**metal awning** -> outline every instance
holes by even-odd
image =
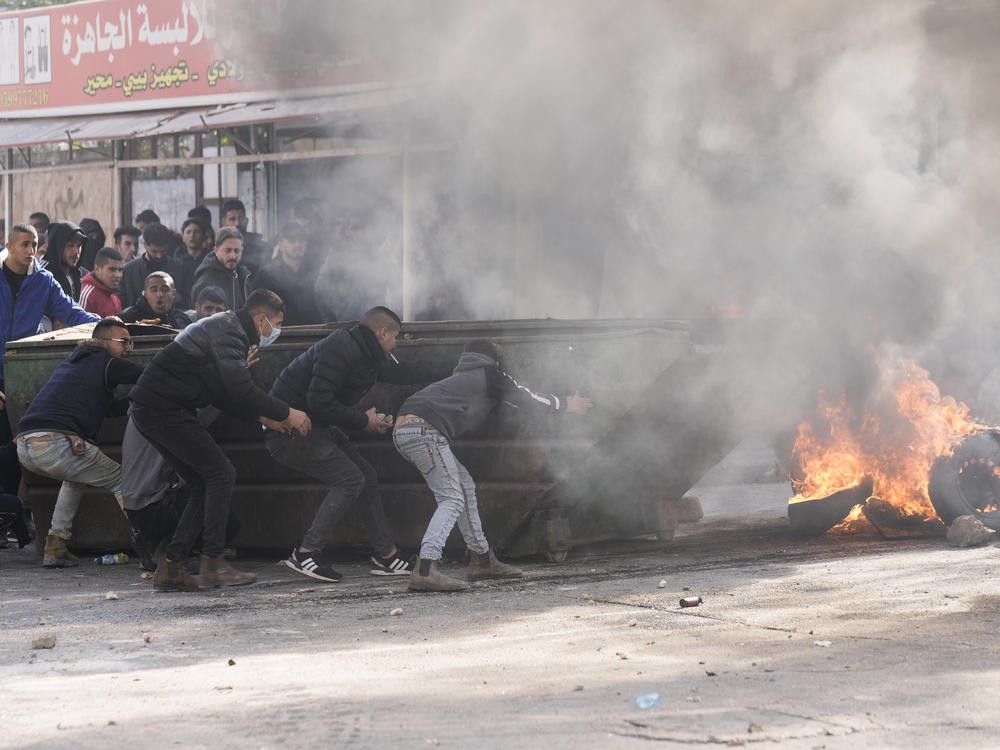
[[[235,104],[167,112],[161,111],[102,117],[74,118],[50,118],[34,120],[10,120],[0,123],[0,149],[68,141],[81,141],[126,139],[206,130],[267,122],[331,116],[348,113],[394,107],[403,104],[412,98],[412,90],[392,88],[356,92],[311,98],[288,99]]]

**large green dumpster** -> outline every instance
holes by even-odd
[[[586,539],[657,532],[656,502],[679,497],[731,448],[730,429],[722,439],[716,408],[697,443],[702,447],[695,462],[686,454],[672,461],[677,441],[636,453],[637,423],[655,437],[659,425],[668,426],[664,416],[675,373],[679,383],[699,375],[685,322],[654,320],[519,320],[407,323],[395,354],[400,359],[456,359],[467,340],[483,337],[496,341],[504,353],[504,367],[527,385],[558,393],[582,392],[592,396],[596,406],[589,416],[535,414],[503,408],[480,429],[457,443],[456,452],[477,480],[480,511],[488,537],[498,546],[526,554],[564,549],[571,543],[564,532],[545,533],[545,523],[555,516],[570,518],[573,536]],[[236,545],[245,549],[289,548],[300,540],[325,492],[320,485],[272,460],[264,448],[260,426],[222,416],[211,429],[238,471],[233,507],[243,523]],[[389,436],[355,435],[360,451],[377,469],[387,514],[396,541],[405,548],[416,548],[435,504],[417,471],[396,454]],[[9,415],[15,426],[29,401],[90,326],[10,343],[4,358]],[[74,526],[74,546],[86,549],[124,548],[129,544],[128,525],[110,495],[97,491],[86,494]],[[263,351],[252,373],[260,386],[267,389],[287,362],[342,324],[286,328],[277,343]],[[25,488],[41,539],[50,520],[57,487],[52,481],[26,473]],[[415,388],[378,384],[361,403],[393,414]],[[132,359],[146,362],[174,335],[162,330],[131,327],[136,344]],[[330,546],[367,547],[366,535],[356,514],[351,514],[336,532]],[[103,450],[118,460],[125,419],[107,419],[98,438]],[[641,482],[623,480],[636,475],[636,455],[643,461]],[[685,435],[698,433],[698,424],[690,424]],[[625,426],[630,439],[616,438]],[[617,441],[627,453],[616,454]]]

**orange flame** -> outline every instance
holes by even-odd
[[[817,420],[800,425],[793,453],[802,475],[792,480],[796,494],[789,502],[822,498],[859,485],[867,476],[873,479],[873,496],[888,502],[902,515],[930,519],[937,518],[928,494],[929,475],[932,464],[940,456],[950,455],[965,437],[984,431],[986,427],[972,420],[967,406],[941,394],[925,370],[909,360],[898,360],[894,365],[884,370],[882,396],[871,399],[860,419],[851,411],[845,394],[832,403],[821,394]]]

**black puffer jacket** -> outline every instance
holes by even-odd
[[[65,293],[75,301],[79,301],[83,273],[80,264],[66,271],[62,265],[63,254],[66,243],[71,237],[76,236],[82,240],[81,259],[86,251],[89,240],[81,228],[72,222],[59,221],[51,223],[48,232],[48,245],[45,256],[46,268],[58,282]]]
[[[226,293],[228,309],[233,310],[242,307],[246,299],[249,273],[248,269],[240,263],[234,270],[227,269],[218,259],[215,253],[208,253],[194,272],[193,281],[190,292],[192,300],[197,298],[198,293],[206,286],[218,286]]]
[[[155,313],[144,296],[140,296],[134,305],[122,310],[118,317],[125,323],[137,323],[143,320],[159,319],[161,324],[180,330],[185,328],[193,322],[185,313],[174,306],[164,314]]]
[[[429,383],[448,376],[454,365],[452,361],[399,363],[388,357],[382,348],[374,332],[359,323],[347,329],[339,329],[315,344],[285,367],[270,390],[271,395],[308,414],[314,425],[326,425],[358,430],[364,429],[368,422],[367,415],[354,406],[376,382],[403,384]]]
[[[259,336],[252,319],[244,310],[213,315],[188,326],[171,342],[155,355],[130,395],[132,401],[152,408],[165,409],[196,409],[212,405],[236,416],[256,420],[261,416],[280,421],[288,417],[289,409],[286,404],[262,391],[253,384],[246,360],[250,345],[258,342]]]

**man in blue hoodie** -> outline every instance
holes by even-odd
[[[102,320],[95,326],[92,339],[82,341],[57,368],[29,405],[20,423],[16,442],[20,463],[31,472],[62,481],[44,550],[43,567],[64,567],[78,565],[78,560],[67,548],[73,520],[87,486],[101,487],[112,492],[122,506],[121,466],[100,451],[97,445],[97,433],[105,416],[126,414],[128,400],[115,398],[115,388],[121,384],[134,384],[144,369],[126,359],[132,349],[130,334],[122,321],[114,316]]]
[[[100,317],[85,311],[66,294],[50,272],[39,268],[35,260],[38,241],[38,236],[34,228],[25,224],[12,226],[6,246],[6,256],[3,260],[0,278],[0,356],[6,348],[8,342],[36,334],[43,316],[62,321],[68,326],[100,321]],[[0,360],[0,391],[3,383],[2,359]]]
[[[428,386],[409,397],[401,406],[393,434],[394,443],[399,453],[420,471],[434,495],[437,507],[423,538],[416,566],[410,576],[409,589],[413,591],[454,591],[467,588],[463,582],[438,570],[446,540],[456,523],[470,552],[468,579],[521,578],[521,570],[497,560],[484,534],[478,511],[475,482],[453,453],[451,445],[456,438],[480,425],[502,403],[536,408],[544,412],[586,414],[592,406],[591,399],[576,394],[563,398],[550,394],[537,394],[522,386],[500,369],[498,351],[490,341],[476,339],[466,346],[452,375]]]

